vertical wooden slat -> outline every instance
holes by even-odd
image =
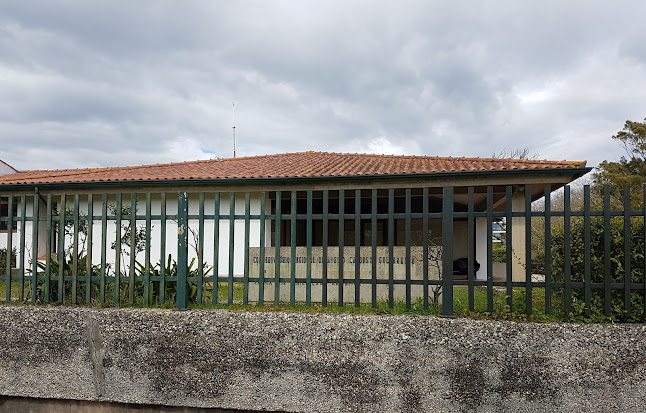
[[[151,262],[150,264],[151,244],[150,240],[151,236],[152,226],[151,219],[152,209],[151,192],[146,192],[146,209],[145,232],[146,236],[145,245],[144,281],[143,279],[144,286],[143,290],[144,298],[144,305],[150,305],[150,270]]]
[[[411,232],[411,189],[407,188],[405,191],[405,279],[406,283],[405,288],[405,304],[407,309],[411,308]]]
[[[38,238],[39,216],[39,195],[35,194],[33,198],[33,206],[32,213],[33,211],[32,232],[32,271],[31,282],[32,298],[32,302],[35,303],[37,299],[38,269]]]
[[[296,224],[297,202],[297,191],[291,191],[290,221],[290,294],[290,305],[295,306],[296,273]]]
[[[228,255],[229,260],[228,279],[228,305],[233,305],[234,275],[235,245],[235,211],[236,201],[235,192],[230,192],[229,195],[230,204],[229,219],[229,241],[228,248],[229,246]]]
[[[475,219],[474,212],[475,214],[474,195],[474,187],[468,187],[468,208],[467,206],[468,214],[467,220],[468,234],[468,269],[467,273],[468,291],[468,307],[470,312],[474,312],[474,300],[475,302],[474,293],[475,271]]]
[[[442,225],[442,315],[453,315],[453,243],[454,197],[454,187],[443,187]]]
[[[609,186],[605,185],[603,189],[603,195],[604,209],[603,213],[604,221],[604,312],[606,317],[610,317],[611,313],[612,300],[611,297],[611,284],[612,280],[611,267],[611,244],[612,236],[610,222],[611,215],[610,206],[610,193]]]
[[[121,237],[122,203],[122,194],[117,192],[116,197],[116,204],[115,229],[116,233],[115,240],[115,279],[114,294],[115,304],[120,304],[121,276],[121,267],[120,263],[121,259]]]
[[[130,304],[134,303],[135,272],[136,246],[136,238],[137,228],[136,223],[137,201],[137,194],[132,191],[131,196],[129,224],[130,228],[130,237],[129,260],[129,268],[128,273],[129,277],[128,284],[128,295]]]
[[[355,299],[355,307],[359,307],[361,302],[360,297],[361,275],[361,249],[360,251],[362,233],[361,232],[361,190],[357,189],[355,192],[355,210],[354,225],[355,247],[355,260],[354,283],[355,289],[354,293]]]
[[[243,296],[243,304],[246,305],[248,304],[249,289],[249,260],[250,230],[250,192],[245,192],[245,214],[244,223],[245,227],[244,238],[244,273]]]
[[[20,220],[20,254],[19,277],[19,299],[21,302],[24,301],[24,289],[25,267],[25,260],[26,226],[26,195],[21,195],[20,200],[21,205]]]
[[[80,196],[77,192],[74,196],[73,226],[72,266],[72,295],[71,299],[73,304],[77,304],[78,276],[78,253],[79,231],[79,216]]]
[[[177,254],[177,272],[176,295],[176,308],[186,308],[187,304],[187,283],[188,261],[188,200],[188,196],[186,192],[180,191],[178,195],[177,219],[178,225]]]
[[[94,206],[93,194],[89,193],[87,199],[87,213],[86,220],[87,226],[86,269],[86,275],[85,279],[86,281],[85,301],[88,305],[92,300],[91,293],[91,288],[93,280],[92,278],[93,272],[93,236]]]
[[[218,304],[219,286],[219,251],[220,247],[219,242],[220,236],[219,232],[220,224],[220,192],[216,192],[214,199],[214,237],[213,252],[214,256],[213,291],[213,295],[212,300],[213,304]]]
[[[338,277],[338,306],[344,306],[344,240],[345,230],[344,223],[345,201],[344,190],[339,190],[339,201],[338,226],[339,230],[338,239],[339,250]]]
[[[46,255],[45,278],[44,282],[45,284],[44,299],[45,303],[50,301],[51,268],[52,248],[52,226],[53,202],[53,198],[52,194],[48,194],[47,197],[46,215],[47,213],[46,222],[47,227],[46,234],[47,237],[46,242]]]
[[[281,247],[281,224],[282,202],[281,191],[276,191],[275,220],[275,237],[274,266],[275,270],[274,283],[274,305],[279,305],[280,301],[280,269]]]
[[[624,211],[623,215],[624,227],[624,309],[627,317],[630,318],[632,312],[631,293],[632,272],[631,261],[632,257],[631,244],[631,217],[630,188],[629,184],[624,186],[623,197]]]
[[[266,228],[266,193],[261,191],[260,196],[260,242],[259,267],[258,304],[263,307],[264,303],[265,272],[265,252],[266,244],[265,246]]]
[[[507,305],[511,310],[513,301],[513,290],[512,286],[513,276],[513,265],[514,261],[513,252],[513,231],[512,227],[513,223],[513,219],[512,186],[507,185],[506,188],[505,208],[506,218],[506,272],[506,299]]]
[[[571,293],[571,242],[570,244],[571,236],[571,219],[570,196],[570,188],[568,184],[564,188],[564,275],[565,289],[564,293],[565,309],[566,316],[570,315],[571,309],[572,298]]]
[[[429,189],[425,187],[422,194],[422,233],[423,255],[422,259],[423,265],[423,304],[426,311],[429,307],[429,243],[430,239],[429,226]]]
[[[524,189],[525,197],[525,246],[525,286],[526,314],[530,315],[533,311],[533,296],[532,273],[532,192],[531,185],[525,185]]]
[[[552,260],[551,253],[551,188],[548,184],[544,190],[544,221],[545,243],[544,258],[545,256],[545,314],[551,314],[551,290],[552,286],[551,267]]]
[[[198,243],[197,247],[198,273],[198,278],[196,288],[196,300],[197,304],[202,304],[204,281],[204,236],[205,194],[204,192],[199,192],[198,197]]]
[[[167,206],[166,193],[162,192],[160,195],[160,264],[159,297],[159,303],[164,305],[166,288],[166,279],[167,265],[170,265],[170,261],[167,262],[166,251],[167,224],[166,220],[167,216]]]
[[[487,312],[493,312],[493,246],[492,242],[493,234],[492,228],[493,222],[493,186],[487,186],[487,206],[486,215],[487,239],[486,238],[487,251]]]
[[[373,308],[377,308],[377,211],[378,213],[377,204],[377,190],[373,188],[371,195],[371,266],[372,264],[371,273],[371,303]]]
[[[313,194],[310,189],[307,193],[307,221],[306,225],[307,249],[307,253],[306,260],[307,258],[306,269],[306,305],[309,306],[311,305],[311,289],[312,255],[312,220],[313,198]]]
[[[390,309],[394,308],[394,243],[395,238],[394,207],[395,204],[394,199],[394,189],[388,189],[388,264],[388,304]]]
[[[103,192],[101,203],[102,201],[101,216],[101,259],[100,279],[99,292],[99,299],[100,303],[105,303],[105,295],[107,264],[107,213],[108,207],[107,194]]]
[[[58,217],[58,242],[57,249],[58,271],[58,302],[65,302],[65,287],[66,283],[65,278],[65,228],[66,223],[65,218],[66,202],[66,195],[63,193],[60,197],[60,204],[58,207],[59,216]]]
[[[590,317],[591,311],[591,295],[592,297],[591,280],[591,225],[590,202],[590,186],[585,184],[584,189],[584,287],[585,315]]]
[[[328,190],[323,190],[323,217],[322,252],[323,265],[322,266],[322,304],[324,307],[327,306],[328,270],[328,240],[329,208],[329,195]]]
[[[5,266],[6,274],[6,301],[11,301],[11,277],[12,267],[13,237],[13,216],[14,212],[13,207],[14,198],[12,194],[8,196],[7,231],[6,254],[5,256],[6,260],[6,268]]]

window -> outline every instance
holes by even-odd
[[[8,227],[8,214],[9,212],[8,197],[0,197],[0,231],[7,231]],[[16,220],[18,209],[18,203],[15,198],[13,202],[12,225],[12,231],[17,231],[17,220]]]

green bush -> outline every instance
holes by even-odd
[[[612,217],[610,224],[610,232],[611,240],[610,245],[611,283],[624,283],[625,277],[624,232],[624,222],[623,217]],[[570,248],[570,269],[572,282],[584,282],[585,270],[585,251],[583,218],[574,218],[571,223]],[[644,283],[644,257],[645,251],[643,218],[632,218],[630,228],[631,247],[630,245],[631,281],[634,283]],[[591,283],[604,283],[604,226],[603,219],[592,217],[591,222],[590,234],[591,264]],[[611,315],[609,320],[618,321],[641,321],[644,314],[644,300],[643,293],[634,292],[631,296],[631,315],[624,312],[624,290],[612,290]],[[564,241],[564,226],[561,224],[552,226],[552,247],[551,252],[553,281],[559,282],[564,280]],[[604,319],[604,290],[593,289],[590,312],[592,319]],[[570,318],[584,317],[584,289],[572,289],[573,309]]]
[[[7,249],[6,248],[2,248],[1,250],[0,248],[0,272],[4,272],[6,268],[7,253]],[[11,267],[14,268],[16,267],[16,250],[15,247],[12,251],[11,258]]]
[[[505,263],[506,261],[506,248],[493,248],[492,251],[492,259],[494,263]]]

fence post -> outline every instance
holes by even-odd
[[[186,192],[178,192],[178,255],[177,266],[176,305],[177,308],[186,308],[187,294],[187,277],[188,255],[188,204]]]
[[[453,231],[454,191],[454,187],[443,187],[442,225],[442,315],[453,315]]]

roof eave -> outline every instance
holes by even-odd
[[[503,175],[561,175],[565,174],[572,175],[572,181],[590,172],[594,168],[588,167],[572,168],[527,169],[499,170],[452,171],[421,173],[383,174],[375,175],[355,175],[300,177],[274,177],[252,178],[183,179],[147,180],[125,180],[103,181],[69,182],[0,184],[0,192],[15,190],[76,188],[81,189],[119,186],[123,187],[184,185],[193,186],[216,185],[230,185],[234,184],[247,185],[279,183],[283,184],[287,183],[328,182],[345,182],[349,181],[407,179],[432,179],[441,178],[498,176]]]

